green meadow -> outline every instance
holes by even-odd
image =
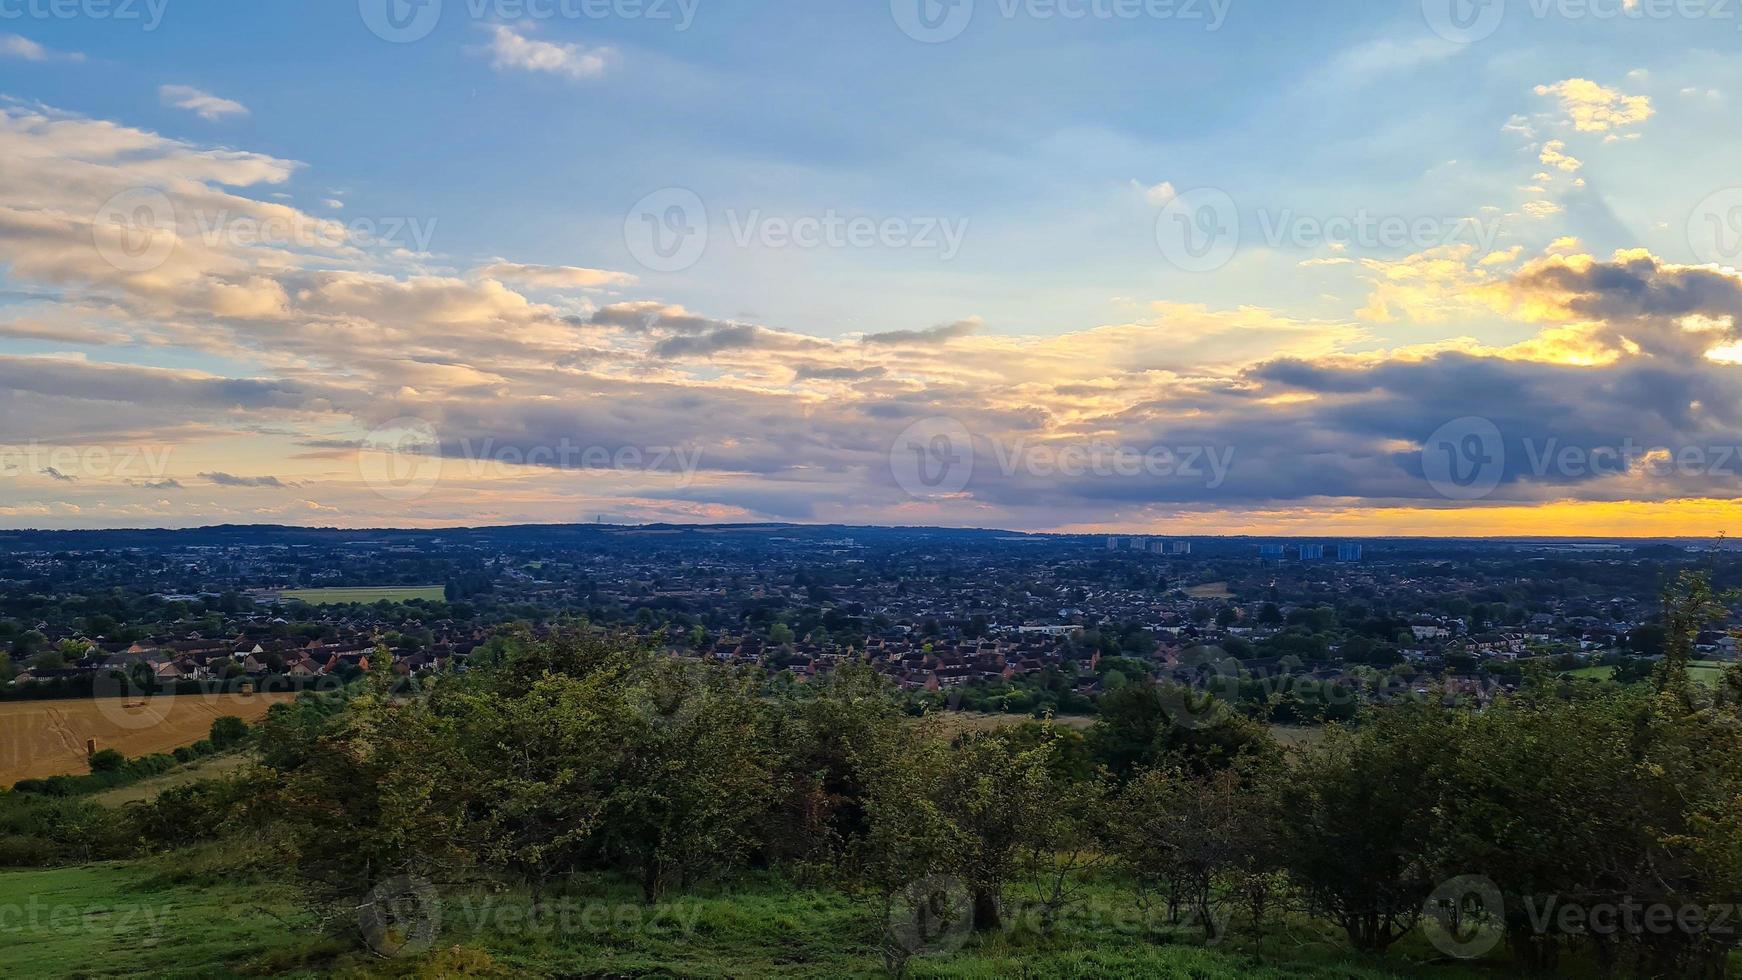
[[[281,592],[282,599],[299,601],[314,605],[325,605],[351,603],[369,604],[385,600],[400,602],[417,599],[440,601],[444,599],[444,587],[437,586],[403,586],[347,588],[320,588],[288,590]]]

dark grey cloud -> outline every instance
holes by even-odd
[[[706,356],[728,350],[757,348],[761,339],[758,328],[750,325],[738,325],[718,329],[695,336],[671,336],[654,345],[653,351],[657,356],[669,358],[700,356]]]
[[[797,334],[746,324],[732,324],[697,335],[680,335],[667,337],[654,346],[653,352],[656,356],[668,358],[703,357],[727,351],[742,350],[808,350],[826,346],[813,339]]]
[[[71,475],[65,474],[58,470],[53,466],[43,468],[38,472],[60,482],[76,482],[77,478]]]
[[[287,488],[287,484],[273,476],[247,477],[221,472],[199,473],[200,477],[216,485],[231,487],[262,488]]]
[[[864,344],[882,345],[921,346],[945,343],[953,339],[969,336],[979,331],[982,323],[976,319],[968,319],[923,329],[890,331],[866,335],[863,339]]]
[[[1515,284],[1520,290],[1548,294],[1582,317],[1604,323],[1609,328],[1605,338],[1612,346],[1621,347],[1628,339],[1651,355],[1698,359],[1715,343],[1713,333],[1689,334],[1679,321],[1695,313],[1719,321],[1728,318],[1732,321],[1721,337],[1732,341],[1738,336],[1736,319],[1742,316],[1742,279],[1712,269],[1693,267],[1669,267],[1650,255],[1637,255],[1583,266],[1561,263],[1540,264],[1522,271]]]
[[[827,366],[811,363],[807,363],[794,366],[795,380],[828,380],[847,381],[870,380],[884,377],[887,373],[885,368],[876,366],[860,368]]]
[[[590,322],[597,325],[647,332],[658,330],[695,333],[727,326],[728,322],[691,314],[659,303],[649,302],[633,302],[608,305],[601,308],[592,315]]]

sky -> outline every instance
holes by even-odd
[[[0,526],[59,528],[271,523],[355,527],[569,522],[842,522],[1164,534],[1715,535],[1731,528],[1742,478],[1742,126],[1742,5],[1718,0],[1435,0],[1331,5],[1251,0],[879,0],[850,4],[697,0],[0,0]]]

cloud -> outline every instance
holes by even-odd
[[[205,472],[198,475],[216,485],[230,487],[261,488],[286,488],[286,484],[275,476],[245,477],[222,472]]]
[[[75,52],[69,53],[61,53],[55,52],[34,41],[16,34],[0,34],[0,57],[10,57],[40,63],[55,61],[82,62],[86,60],[84,54]]]
[[[507,25],[492,25],[489,29],[493,35],[488,50],[492,57],[492,67],[499,72],[512,70],[553,74],[576,80],[597,77],[603,74],[614,51],[608,47],[584,48],[576,44],[550,42],[528,38]]]
[[[1572,78],[1548,85],[1537,85],[1534,91],[1537,95],[1558,97],[1562,109],[1578,131],[1601,133],[1644,122],[1654,113],[1649,97],[1629,95],[1584,78]]]
[[[1359,45],[1344,52],[1336,58],[1332,65],[1332,75],[1362,83],[1378,76],[1407,71],[1448,58],[1463,51],[1464,46],[1437,38],[1415,38],[1407,40],[1379,39]]]
[[[1577,172],[1582,166],[1582,161],[1564,152],[1566,144],[1560,140],[1549,140],[1543,145],[1539,156],[1540,162],[1547,166],[1554,167],[1564,172],[1571,173]]]
[[[1156,521],[1219,510],[1310,513],[1324,507],[1444,506],[1420,472],[1421,442],[1450,418],[1490,416],[1508,437],[1510,471],[1495,501],[1677,499],[1737,489],[1677,475],[1540,476],[1528,467],[1524,437],[1733,445],[1742,435],[1742,368],[1712,356],[1737,343],[1738,278],[1629,251],[1598,259],[1569,239],[1528,254],[1522,245],[1450,246],[1400,258],[1345,263],[1373,291],[1362,314],[1309,317],[1254,305],[1223,308],[1161,300],[1120,306],[1122,320],[989,334],[978,319],[843,339],[801,324],[776,327],[648,297],[606,304],[541,302],[526,289],[608,289],[629,284],[621,274],[580,266],[528,265],[501,257],[460,272],[338,237],[295,248],[198,234],[200,217],[221,212],[324,227],[319,219],[265,198],[299,169],[294,161],[177,141],[130,127],[0,103],[0,145],[10,177],[0,188],[0,258],[5,286],[28,296],[0,331],[66,346],[148,344],[165,362],[222,365],[225,374],[99,362],[74,355],[0,355],[0,443],[170,447],[202,462],[200,486],[274,489],[319,486],[319,514],[285,494],[165,493],[167,482],[81,481],[78,518],[22,497],[29,479],[0,486],[0,514],[34,514],[37,505],[81,523],[256,521],[261,498],[282,518],[351,525],[513,523],[601,511],[652,520],[791,519],[1057,527],[1075,523]],[[1081,477],[992,464],[1015,445],[1055,450],[1103,444],[1233,451],[1225,479]],[[985,461],[965,495],[946,501],[914,500],[894,482],[889,451],[907,425],[938,415],[962,420]],[[176,249],[160,268],[132,272],[109,264],[91,247],[99,205],[121,189],[160,186],[177,211]],[[402,430],[411,418],[436,432],[444,478],[414,505],[387,503],[363,482],[356,459],[375,429]],[[689,481],[671,461],[591,471],[580,481],[548,453],[562,445],[655,455],[657,447],[697,451]],[[1407,320],[1414,345],[1388,349],[1367,322]],[[486,446],[520,455],[502,466],[457,465]]]
[[[941,344],[977,333],[983,326],[983,321],[977,316],[955,322],[918,330],[899,330],[870,334],[863,337],[863,343],[873,345],[923,346]]]
[[[42,468],[39,472],[43,475],[49,476],[52,479],[61,482],[76,482],[76,477],[65,474],[51,466]]]
[[[1174,186],[1170,181],[1164,181],[1151,185],[1145,185],[1133,179],[1132,185],[1140,191],[1148,203],[1158,206],[1165,206],[1178,195]]]
[[[568,288],[590,289],[634,284],[636,277],[627,273],[569,266],[549,266],[496,261],[477,270],[473,274],[480,277],[520,283],[535,287],[559,289]]]
[[[162,85],[159,90],[160,100],[164,105],[193,112],[208,122],[215,122],[229,116],[244,116],[249,114],[249,110],[239,102],[219,97],[194,87],[182,85]]]
[[[833,367],[807,363],[794,366],[795,380],[861,381],[884,377],[887,373],[887,369],[879,366],[860,368],[842,366]]]
[[[821,342],[800,335],[749,324],[731,324],[701,334],[672,336],[658,342],[652,350],[655,355],[666,358],[705,357],[727,351],[746,350],[793,350],[824,347]]]

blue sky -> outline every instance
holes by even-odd
[[[1481,186],[1518,182],[1501,121],[1531,107],[1533,85],[1570,76],[1617,84],[1633,69],[1651,70],[1677,89],[1735,71],[1710,23],[1537,20],[1520,7],[1495,37],[1460,46],[1434,36],[1418,5],[1310,5],[1232,1],[1218,30],[1206,5],[1199,20],[1002,18],[989,0],[959,39],[931,46],[907,38],[883,4],[715,4],[696,0],[693,24],[620,18],[527,18],[516,22],[538,40],[615,49],[611,66],[597,79],[494,71],[482,48],[494,19],[474,20],[468,3],[447,0],[434,33],[418,43],[390,44],[372,35],[351,3],[168,4],[155,32],[129,22],[11,21],[47,47],[88,54],[85,65],[0,62],[0,82],[10,94],[184,138],[226,143],[307,163],[292,191],[311,206],[338,188],[354,212],[436,218],[443,252],[592,266],[624,265],[619,216],[646,192],[668,185],[693,187],[717,207],[934,215],[971,221],[965,253],[947,266],[924,254],[805,256],[748,270],[724,255],[666,283],[674,300],[804,330],[894,329],[980,313],[994,330],[1043,331],[1090,325],[1117,315],[1111,297],[1162,290],[1195,302],[1299,301],[1313,283],[1172,273],[1154,258],[1147,218],[1128,182],[1222,186],[1251,207],[1461,214]],[[247,105],[250,116],[215,125],[161,104],[156,89],[164,83],[188,84]],[[1688,160],[1686,143],[1657,141],[1610,162],[1620,184],[1640,180],[1668,155],[1719,180],[1724,153]],[[1456,176],[1429,176],[1449,159],[1461,161]],[[1724,105],[1700,123],[1722,125]]]
[[[175,477],[250,468],[304,492],[234,511],[368,523],[397,512],[376,507],[334,456],[313,472],[305,452],[220,463],[243,440],[353,442],[390,420],[363,394],[437,430],[442,457],[465,456],[454,440],[562,438],[563,426],[530,422],[567,397],[629,405],[575,428],[575,439],[667,440],[717,447],[717,470],[680,488],[561,483],[566,467],[516,469],[489,520],[559,516],[570,503],[631,518],[897,519],[1029,527],[1204,523],[1204,527],[1363,510],[1437,511],[1447,504],[1420,481],[1422,431],[1380,432],[1344,418],[1375,409],[1320,390],[1264,396],[1278,405],[1314,404],[1311,420],[1349,456],[1318,486],[1309,476],[1329,448],[1306,459],[1267,455],[1284,451],[1239,427],[1200,432],[1210,399],[1259,388],[1288,359],[1422,362],[1448,353],[1506,363],[1666,369],[1627,358],[1666,356],[1576,298],[1611,287],[1618,250],[1644,250],[1653,277],[1734,264],[1724,228],[1742,95],[1741,12],[1648,1],[1346,4],[964,0],[926,8],[966,26],[939,44],[904,33],[923,0],[888,4],[429,1],[406,16],[437,14],[426,37],[385,40],[369,26],[400,1],[200,3],[0,0],[0,92],[34,161],[123,132],[149,143],[104,158],[89,191],[158,186],[175,202],[183,246],[154,270],[80,270],[72,259],[19,261],[33,240],[21,224],[0,260],[0,355],[301,386],[278,418],[244,417],[262,406],[207,405],[195,429],[103,433],[98,425],[6,433],[8,439],[156,440],[209,468]],[[1194,439],[1243,447],[1252,467],[1300,476],[1230,495],[1132,492],[1118,483],[1013,481],[934,500],[871,476],[885,423],[963,417],[983,456],[1021,432],[1042,440],[1144,442],[1189,429]],[[70,480],[0,488],[0,519],[136,523],[236,516],[220,498],[146,500],[123,480]],[[1490,509],[1722,498],[1712,486],[1643,486],[1506,470]],[[676,188],[693,195],[708,228],[705,251],[674,268],[649,263],[636,247],[640,208]],[[238,240],[229,231],[195,249],[197,235],[247,210],[247,201],[338,224],[354,237],[344,248]],[[17,172],[5,204],[79,223],[109,196],[80,201],[81,181],[34,189],[55,167]],[[1565,432],[1618,444],[1629,434],[1674,445],[1728,438],[1728,418]],[[1239,229],[1207,268],[1169,250],[1178,218]],[[394,283],[407,307],[345,307],[337,269]],[[673,385],[740,419],[686,430],[659,401]],[[867,240],[795,247],[792,222],[861,221]],[[1673,329],[1728,343],[1688,316],[1722,319],[1724,307],[1676,308]],[[1418,459],[1381,473],[1365,463],[1416,441]],[[360,337],[425,367],[398,375]],[[430,522],[463,520],[460,498],[412,517]],[[1720,224],[1712,248],[1690,239],[1706,211]],[[1514,457],[1553,433],[1507,431]],[[1492,406],[1446,405],[1446,420],[1490,416]],[[1467,11],[1475,36],[1447,35],[1447,14]],[[271,174],[217,172],[246,157]],[[355,241],[357,231],[393,230],[390,243]],[[570,385],[539,373],[539,364],[575,372]],[[861,506],[867,481],[889,492]],[[33,406],[83,419],[78,406]]]

